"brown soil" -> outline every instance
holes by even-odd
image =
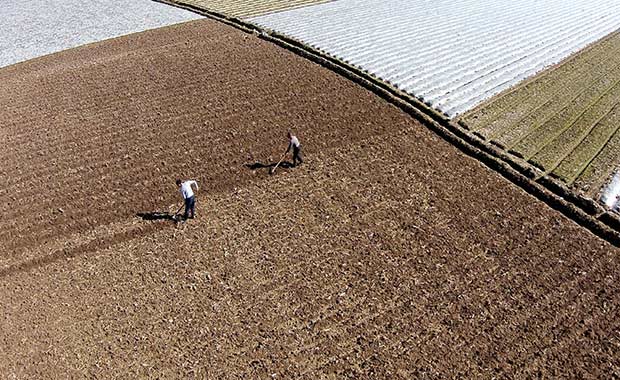
[[[250,35],[209,21],[199,21],[84,47],[0,70],[0,135],[3,139],[0,238],[0,373],[7,378],[404,378],[600,378],[620,375],[619,251],[573,223],[445,142],[406,115],[370,93],[332,73]],[[198,218],[178,228],[170,221],[145,221],[135,216],[139,212],[172,210],[179,196],[173,182],[176,177],[199,179]],[[286,145],[285,132],[294,128],[303,145],[306,164],[268,176],[268,168],[250,169],[245,164],[274,162]]]

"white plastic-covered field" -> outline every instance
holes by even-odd
[[[618,211],[620,211],[620,171],[617,171],[611,181],[605,188],[602,195],[601,200],[608,208]]]
[[[111,38],[200,18],[196,14],[149,0],[30,0],[0,0],[0,68],[9,65],[78,46]]]
[[[469,110],[488,98],[512,86],[616,30],[620,28],[620,1],[600,0],[394,0],[338,0],[333,2],[258,17],[250,19],[254,23],[290,36],[363,69],[418,97],[451,117]]]

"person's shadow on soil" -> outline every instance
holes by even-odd
[[[260,162],[256,162],[251,164],[247,162],[244,166],[251,170],[255,170],[264,168],[268,168],[270,169],[274,167],[275,167],[276,163],[274,163],[264,164]],[[293,163],[286,161],[282,161],[278,167],[288,169],[293,167]]]
[[[144,220],[152,221],[153,220],[167,220],[171,221],[176,222],[174,215],[169,213],[170,212],[165,212],[153,211],[155,212],[151,212],[137,213],[136,215]]]

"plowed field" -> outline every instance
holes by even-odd
[[[197,21],[88,46],[0,70],[0,133],[4,148],[1,162],[0,219],[0,373],[7,378],[210,378],[214,379],[269,378],[530,378],[534,377],[607,378],[620,375],[620,252],[549,208],[444,141],[393,106],[331,72],[254,37],[210,21]],[[196,218],[180,228],[168,220],[148,221],[136,217],[136,213],[171,210],[179,196],[173,182],[177,176],[201,181]],[[269,176],[266,168],[249,169],[276,161],[290,127],[299,135],[305,154],[305,165]]]

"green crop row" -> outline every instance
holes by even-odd
[[[588,196],[592,198],[597,198],[601,189],[609,179],[613,173],[620,165],[620,129],[616,129],[613,135],[595,157],[587,166],[585,170],[581,173],[573,183],[573,187],[580,189]]]
[[[571,107],[571,103],[575,101],[581,94],[587,90],[589,84],[614,76],[614,70],[618,70],[620,67],[605,66],[594,69],[587,75],[579,74],[576,79],[569,75],[566,76],[567,83],[560,89],[543,89],[548,94],[553,94],[552,98],[534,108],[524,117],[515,123],[502,125],[498,123],[485,131],[480,132],[484,134],[488,134],[488,138],[500,141],[506,146],[513,146],[520,140],[565,108]]]
[[[605,118],[620,101],[620,82],[619,82],[597,102],[587,109],[583,114],[556,137],[535,154],[531,159],[537,166],[551,170],[567,155],[580,144],[583,140],[601,120]]]
[[[609,67],[609,56],[620,53],[620,33],[614,33],[609,37],[573,56],[565,61],[558,67],[545,71],[532,80],[495,98],[491,101],[464,115],[461,120],[473,130],[480,131],[484,136],[492,134],[497,130],[510,129],[511,125],[532,113],[535,109],[555,99],[556,94],[577,89],[584,86],[591,79],[593,72],[603,76]]]
[[[561,179],[571,186],[577,178],[588,166],[607,146],[612,137],[617,133],[620,128],[620,104],[617,104],[612,111],[605,116],[592,130],[586,137],[553,171],[553,175]]]
[[[569,102],[562,110],[533,130],[522,139],[512,146],[512,150],[519,152],[524,157],[529,159],[540,150],[572,125],[610,92],[616,84],[616,78],[620,78],[620,66],[618,66],[610,76],[605,76],[601,78],[593,83]]]

